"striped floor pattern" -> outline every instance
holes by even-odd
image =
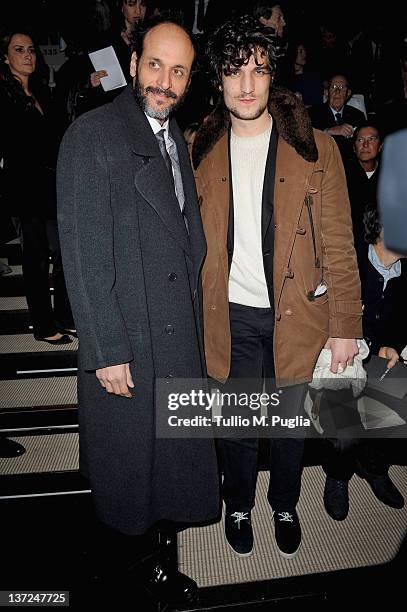
[[[375,497],[367,483],[355,475],[350,482],[350,510],[347,520],[337,523],[326,514],[323,504],[324,473],[320,467],[306,467],[303,474],[302,489],[298,510],[303,532],[302,545],[296,558],[288,560],[280,556],[275,545],[273,521],[267,499],[268,476],[266,472],[259,473],[253,521],[255,540],[254,555],[248,558],[239,558],[231,550],[225,541],[222,522],[207,527],[183,531],[179,538],[180,569],[194,578],[201,587],[266,580],[380,564],[388,561],[396,555],[407,529],[407,508],[396,510],[381,504]],[[407,499],[407,467],[393,466],[390,473],[396,484]]]

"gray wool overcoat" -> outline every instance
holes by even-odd
[[[212,439],[162,439],[155,436],[155,382],[157,378],[198,378],[205,372],[201,334],[199,298],[199,274],[205,254],[205,242],[187,149],[181,133],[173,119],[169,127],[177,146],[184,186],[189,234],[186,230],[170,178],[151,127],[128,86],[113,102],[84,115],[75,121],[64,136],[58,162],[58,217],[65,275],[79,337],[78,384],[81,471],[89,478],[98,514],[105,523],[125,533],[139,535],[158,521],[167,519],[184,523],[207,521],[217,518],[220,510],[216,458]],[[95,369],[129,362],[135,386],[132,399],[107,394],[95,376]]]

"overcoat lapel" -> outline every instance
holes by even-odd
[[[123,119],[126,123],[128,136],[134,155],[142,159],[142,164],[136,173],[134,180],[136,189],[143,197],[149,205],[153,207],[175,239],[190,256],[190,242],[180,210],[171,179],[160,151],[158,143],[150,126],[147,119],[135,101],[130,84],[125,91],[114,101],[118,106]]]

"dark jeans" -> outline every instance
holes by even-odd
[[[49,220],[37,217],[30,218],[21,216],[22,252],[22,263],[25,291],[32,324],[34,336],[38,338],[48,337],[56,334],[59,329],[74,328],[74,324],[64,279],[57,224],[57,220]],[[54,290],[54,309],[52,306],[49,283],[49,256],[53,263],[52,284]]]
[[[229,380],[221,390],[224,394],[237,388],[233,379],[238,381],[240,391],[245,385],[239,384],[243,379],[247,379],[246,392],[262,393],[264,379],[274,379],[273,343],[274,321],[273,311],[269,308],[256,308],[230,303],[230,318],[232,345],[231,366]],[[257,474],[258,452],[258,439],[246,439],[229,437],[219,440],[220,455],[224,474],[223,489],[223,497],[228,511],[250,511],[254,505]],[[270,481],[268,493],[268,500],[274,511],[294,509],[298,501],[300,493],[304,438],[270,438]],[[292,408],[298,415],[301,408],[302,387],[297,386],[283,390],[288,402],[292,401]]]

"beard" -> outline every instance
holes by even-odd
[[[253,109],[252,114],[246,114],[242,112],[237,108],[232,106],[226,106],[228,111],[235,117],[238,119],[243,120],[249,121],[258,119],[264,112],[268,105],[267,101],[255,109]]]
[[[138,72],[137,75],[133,91],[136,99],[139,105],[145,114],[154,119],[164,121],[183,104],[186,94],[186,90],[182,95],[178,96],[172,90],[164,90],[159,87],[148,86],[144,88],[143,84],[140,82]],[[161,108],[155,107],[150,104],[148,97],[148,93],[163,95],[170,99],[174,100],[174,102]]]

